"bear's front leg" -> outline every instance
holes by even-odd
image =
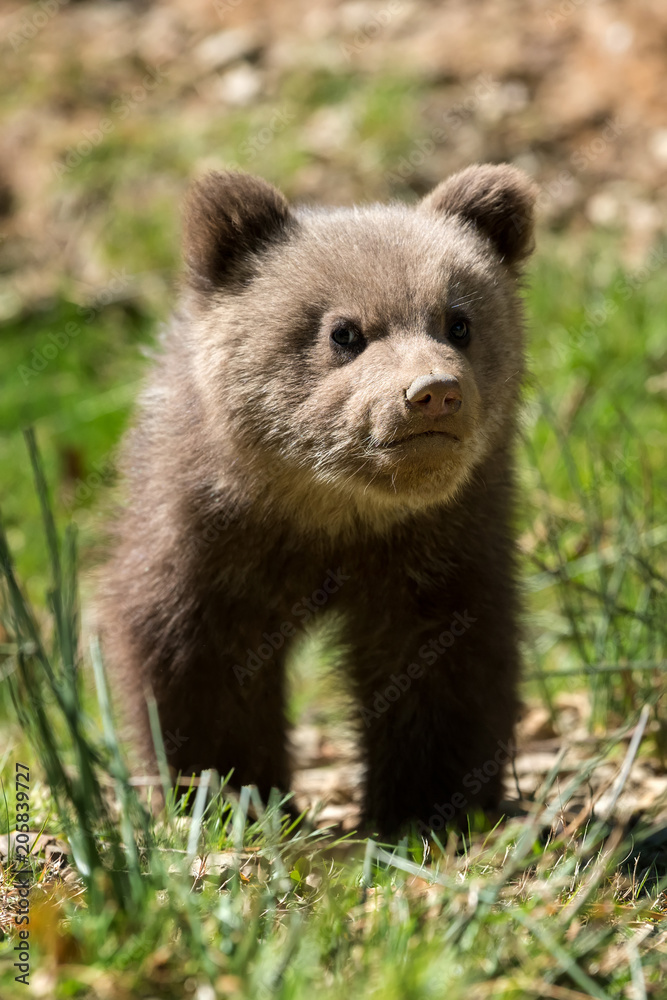
[[[512,756],[512,732],[517,710],[516,687],[518,656],[510,629],[503,632],[480,610],[453,612],[438,626],[402,641],[398,631],[394,642],[372,652],[367,648],[355,673],[361,719],[362,748],[366,764],[364,817],[367,823],[382,834],[395,835],[411,821],[417,821],[421,832],[440,829],[449,821],[458,821],[475,808],[492,809],[502,797],[502,771]]]
[[[173,775],[189,776],[214,767],[223,777],[233,769],[231,785],[256,784],[265,802],[273,786],[286,793],[290,789],[285,714],[284,639],[271,622],[262,617],[261,608],[249,608],[238,602],[227,602],[220,592],[197,593],[194,588],[163,587],[159,602],[151,602],[148,586],[143,593],[128,580],[123,612],[107,613],[102,635],[117,697],[131,732],[137,760],[133,769],[156,775],[157,766],[147,707],[147,695],[155,698],[168,764]],[[267,641],[275,634],[282,642]]]

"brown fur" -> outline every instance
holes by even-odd
[[[326,604],[340,614],[349,682],[362,710],[361,741],[366,767],[365,819],[387,834],[411,820],[429,821],[437,805],[453,801],[458,811],[497,802],[501,778],[492,775],[478,791],[466,775],[496,757],[500,741],[510,740],[516,712],[518,609],[513,548],[513,437],[523,363],[522,314],[518,286],[520,264],[532,248],[533,185],[512,166],[470,167],[442,184],[415,209],[396,204],[329,211],[295,210],[266,182],[239,174],[211,174],[195,186],[188,202],[184,242],[188,278],[181,308],[166,337],[125,450],[126,507],[117,524],[118,542],[105,572],[101,608],[103,640],[115,687],[133,722],[135,746],[145,767],[156,767],[143,691],[153,689],[175,770],[234,769],[236,783],[256,783],[262,793],[290,786],[285,727],[284,659],[288,641],[305,623],[303,597],[332,590]],[[417,377],[436,372],[458,378],[462,403],[459,412],[433,416],[407,400],[406,391]],[[471,622],[437,658],[424,651],[457,614]],[[344,319],[364,336],[363,349],[340,347],[330,337]],[[450,325],[465,314],[472,334],[468,347],[449,340]],[[408,433],[446,431],[399,443]]]

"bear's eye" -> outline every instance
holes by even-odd
[[[345,347],[351,347],[360,345],[362,338],[361,334],[357,327],[352,323],[343,322],[337,324],[331,333],[331,338],[337,345]]]
[[[449,335],[450,339],[460,345],[464,345],[468,343],[470,339],[470,333],[468,324],[465,320],[461,319],[452,324],[449,329]]]

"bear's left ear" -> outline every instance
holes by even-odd
[[[259,256],[269,245],[286,238],[295,221],[284,196],[265,180],[240,172],[210,172],[194,184],[186,200],[183,231],[183,252],[190,284],[201,292],[209,293],[223,286],[248,282],[255,272]]]
[[[419,209],[459,217],[472,223],[490,240],[505,264],[514,265],[526,258],[534,249],[534,206],[538,188],[522,171],[508,164],[495,165],[484,164],[472,166],[456,174],[439,184],[420,204]]]

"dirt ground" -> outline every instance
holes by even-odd
[[[420,195],[449,173],[477,160],[509,160],[526,169],[539,182],[541,226],[576,236],[592,229],[620,235],[628,263],[637,263],[665,232],[667,195],[667,5],[663,0],[458,0],[388,0],[343,2],[302,0],[168,0],[161,2],[41,0],[29,5],[5,0],[0,11],[0,319],[15,316],[56,293],[85,299],[111,284],[115,263],[98,245],[116,204],[149,206],[175,214],[188,175],[207,165],[233,161],[249,169],[261,163],[262,130],[290,129],[286,142],[302,152],[292,171],[281,167],[281,181],[291,197],[335,203]],[[297,729],[297,801],[305,807],[324,800],[322,819],[349,828],[356,822],[360,776],[350,747],[331,740],[317,727]],[[573,763],[563,762],[565,775],[590,751],[582,703],[563,704],[557,727],[534,707],[520,728],[519,794],[531,796],[556,759],[560,738],[568,729]],[[364,137],[352,109],[354,86],[341,101],[332,97],[341,78],[361,89],[372,79],[394,79],[394,93],[375,114],[381,125],[372,141]],[[665,791],[666,777],[634,770],[622,792],[626,817]],[[240,122],[246,113],[253,126],[228,134],[219,150],[207,131],[211,123]],[[299,88],[319,76],[323,97],[299,104]],[[393,99],[400,133],[410,141],[393,149]],[[168,256],[158,287],[163,291],[172,258]],[[614,774],[601,771],[597,796]],[[417,94],[410,105],[401,104],[402,89]],[[114,151],[108,177],[102,153]],[[159,158],[171,148],[169,164]]]
[[[5,0],[0,16],[2,98],[0,140],[0,314],[8,314],[61,287],[64,277],[89,289],[109,283],[110,266],[94,252],[95,200],[104,198],[87,168],[67,165],[109,119],[114,142],[139,143],[154,129],[183,138],[184,176],[212,159],[210,147],[187,148],[201,122],[224,122],[226,116],[259,108],[293,117],[293,141],[306,155],[289,176],[290,196],[338,203],[421,193],[451,171],[476,160],[510,160],[526,168],[542,186],[540,213],[545,226],[577,232],[589,227],[623,232],[625,254],[635,264],[664,230],[667,201],[667,6],[660,0],[449,0],[443,3],[409,0],[336,2],[323,0],[165,0],[161,2],[42,0],[29,5]],[[301,114],[292,112],[298,81],[316,73],[363,82],[389,75],[419,90],[412,121],[402,124],[415,138],[391,163],[382,148],[359,137],[348,101],[325,100]],[[159,161],[146,167],[145,197],[172,192],[177,204],[185,178],[161,177]],[[392,106],[384,109],[390,144]],[[287,103],[282,99],[288,82],[295,80]],[[219,158],[229,160],[228,144]],[[253,169],[248,155],[241,166]]]

